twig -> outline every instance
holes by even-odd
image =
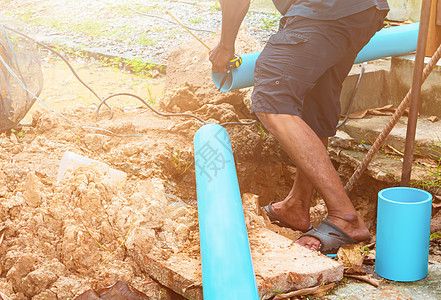
[[[345,274],[344,276],[348,278],[351,278],[360,280],[368,283],[378,288],[382,281],[371,277],[371,275],[353,275]]]
[[[298,296],[309,295],[321,292],[326,292],[335,287],[335,283],[333,283],[326,285],[322,286],[322,285],[310,288],[307,288],[291,292],[284,294],[278,294],[272,299],[275,300],[280,300],[289,299],[289,298]]]

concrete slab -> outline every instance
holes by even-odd
[[[365,65],[365,69],[356,92],[351,111],[358,111],[376,107],[381,107],[389,104],[390,99],[384,95],[384,91],[387,90],[387,78],[389,74],[391,66],[391,59],[381,59],[370,62]],[[361,63],[353,66],[345,81],[344,80],[340,99],[341,103],[342,113],[346,113],[351,98],[353,93],[361,71]]]
[[[417,127],[415,143],[415,153],[418,154],[436,159],[441,157],[441,122],[432,122],[427,119],[427,117],[419,117]],[[384,128],[390,119],[390,116],[369,116],[362,119],[349,120],[340,128],[352,137],[356,143],[363,144],[372,145],[375,140]],[[402,117],[398,122],[384,143],[390,145],[399,151],[403,151],[405,143],[407,127],[407,117]]]
[[[277,234],[265,228],[252,229],[249,235],[253,261],[260,297],[263,299],[267,299],[274,295],[270,290],[278,290],[286,292],[292,290],[305,288],[341,280],[343,276],[343,265],[325,256],[295,244],[292,240]],[[168,287],[188,299],[203,299],[201,283],[202,279],[200,259],[191,258],[184,253],[171,254],[167,260],[138,253],[138,261],[144,272],[162,284]]]
[[[385,88],[384,93],[389,100],[391,104],[399,105],[411,87],[412,83],[415,54],[410,54],[401,56],[393,57],[391,61],[391,67],[390,72],[387,77],[386,90]],[[440,82],[441,72],[441,62],[439,61],[423,84],[421,89],[420,112],[423,115],[432,115],[441,116],[441,86]],[[425,63],[427,63],[431,58],[425,58]]]

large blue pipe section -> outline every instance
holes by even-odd
[[[418,35],[419,23],[415,23],[405,25],[385,28],[377,32],[366,46],[359,53],[354,63],[360,63],[386,57],[408,53],[416,50]],[[233,90],[249,87],[254,85],[254,70],[255,64],[260,52],[252,53],[241,55],[243,61],[241,66],[235,69],[228,75],[227,79],[221,89],[222,92],[227,92]],[[215,85],[218,90],[225,73],[212,73],[212,78]]]
[[[200,128],[196,133],[194,139],[195,167],[196,175],[200,241],[202,264],[203,293],[204,299],[211,300],[239,299],[258,300],[259,296],[252,262],[250,249],[238,182],[231,145],[228,133],[222,126],[215,124],[208,124]]]

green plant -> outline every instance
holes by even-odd
[[[428,157],[435,161],[436,165],[435,167],[424,167],[427,171],[427,176],[423,179],[411,183],[411,187],[420,187],[427,190],[433,189],[435,194],[439,192],[441,188],[441,149],[441,138],[438,136],[438,142],[434,143],[431,145],[426,147],[429,153]],[[422,151],[420,148],[418,151]]]
[[[274,29],[277,27],[279,19],[280,19],[280,12],[279,14],[277,10],[275,10],[274,13],[266,15],[268,16],[262,19],[263,24],[264,23],[261,27],[262,29],[269,30]]]
[[[148,38],[147,36],[143,35],[141,35],[138,40],[138,43],[142,45],[142,46],[146,46],[146,47],[155,45],[158,41],[158,39],[156,39]]]
[[[368,247],[363,247],[361,250],[362,253],[369,253],[370,252],[370,248]]]
[[[259,125],[257,125],[258,127],[258,132],[262,139],[264,139],[267,135],[267,133],[265,131],[261,122],[256,123]]]
[[[183,174],[192,166],[193,162],[193,154],[191,154],[191,157],[184,158],[183,155],[184,152],[178,149],[174,149],[172,155],[173,163],[175,168],[181,175]]]
[[[24,132],[15,130],[16,129],[11,129],[12,134],[13,133],[18,137],[22,137],[26,134]]]
[[[221,10],[220,4],[219,1],[215,1],[211,6],[210,8],[211,12],[213,12]]]
[[[197,17],[189,19],[189,22],[194,25],[198,24],[198,23],[202,22],[202,17],[200,16]]]
[[[433,239],[441,238],[441,231],[439,231],[432,233],[430,236],[430,240],[435,240]]]
[[[157,101],[157,97],[152,92],[151,87],[148,83],[147,86],[146,86],[149,97],[147,103],[151,105],[151,106],[155,106]]]

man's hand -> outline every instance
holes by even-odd
[[[220,43],[210,51],[209,58],[212,63],[212,69],[214,73],[227,73],[227,63],[234,58],[235,52],[234,45],[239,28],[249,8],[250,0],[221,0],[220,2],[222,10],[222,27]]]
[[[230,48],[225,47],[220,44],[219,44],[213,48],[209,53],[209,58],[212,64],[212,71],[215,73],[226,73],[227,71],[226,65],[227,67],[228,62],[234,58],[234,47],[230,47]]]

